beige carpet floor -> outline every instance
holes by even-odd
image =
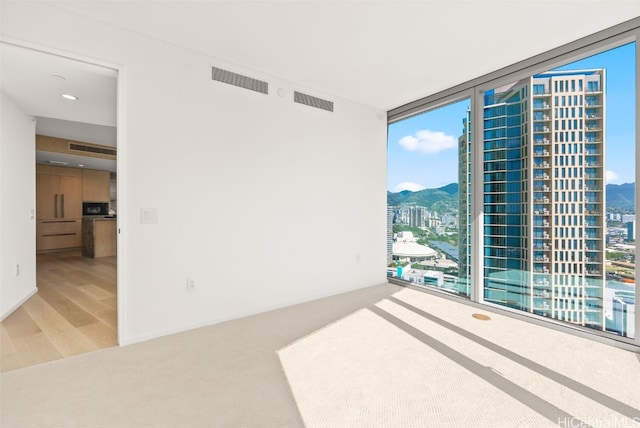
[[[0,374],[0,427],[38,427],[303,427],[312,428],[383,427],[396,428],[452,426],[481,427],[595,426],[640,427],[640,359],[636,354],[428,294],[390,284],[381,285],[120,348],[116,347]],[[470,316],[481,311],[492,318],[483,322]]]
[[[640,427],[640,362],[636,354],[476,308],[410,289],[405,289],[371,307],[356,312],[280,350],[279,355],[306,428],[335,427],[572,427],[593,426]],[[471,316],[479,312],[489,316],[491,320],[480,320]]]
[[[0,374],[0,428],[133,427],[171,428],[178,427],[228,428],[243,427],[287,428],[304,426],[276,353],[278,349],[325,326],[361,308],[378,302],[401,288],[390,284],[376,286],[318,300],[128,346],[110,348]]]

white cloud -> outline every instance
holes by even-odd
[[[413,191],[413,192],[417,191],[424,190],[426,187],[416,183],[410,182],[403,182],[399,184],[393,189],[394,194],[395,193],[405,190]]]
[[[416,151],[427,154],[435,154],[441,151],[458,147],[457,146],[457,138],[439,131],[421,130],[416,132],[413,136],[409,135],[401,138],[398,142],[402,147],[409,151]]]
[[[607,170],[605,175],[606,179],[606,183],[609,184],[615,183],[619,178],[618,174],[613,171]]]

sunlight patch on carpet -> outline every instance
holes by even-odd
[[[307,428],[332,427],[336,428],[360,426],[375,427],[422,427],[426,426],[453,427],[467,426],[484,427],[533,427],[556,426],[538,414],[492,385],[486,382],[369,310],[362,309],[280,350],[278,354],[298,407]]]

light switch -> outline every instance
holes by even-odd
[[[141,211],[140,222],[143,224],[158,224],[159,220],[159,216],[158,209],[156,208],[142,208]]]

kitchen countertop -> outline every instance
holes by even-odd
[[[83,220],[115,220],[118,218],[115,216],[82,216]]]

